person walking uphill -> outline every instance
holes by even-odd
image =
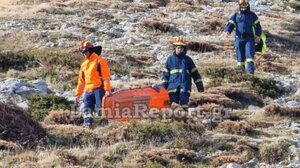
[[[244,72],[245,70],[245,60],[247,64],[247,69],[246,70],[248,74],[254,74],[255,70],[254,60],[255,50],[255,43],[259,43],[262,30],[260,23],[257,16],[254,12],[250,11],[250,6],[248,2],[248,0],[238,0],[239,8],[239,12],[236,12],[230,19],[225,29],[227,36],[229,36],[234,29],[235,27],[235,32],[236,36],[235,39],[235,43],[236,57],[238,62],[237,69],[240,71]]]
[[[170,56],[168,58],[165,65],[165,69],[162,76],[164,82],[163,85],[169,92],[170,106],[173,102],[181,105],[184,110],[188,110],[188,105],[192,82],[191,83],[191,78],[193,78],[195,84],[199,92],[203,92],[204,88],[202,80],[200,75],[193,61],[190,57],[186,55],[187,51],[187,47],[185,42],[182,37],[176,37],[173,43],[175,49],[174,53]]]
[[[92,51],[93,47],[92,43],[88,41],[82,41],[79,51],[85,56],[85,59],[81,65],[79,73],[77,89],[76,90],[76,101],[78,103],[83,93],[84,112],[83,110],[84,125],[89,127],[92,123],[92,112],[95,112],[96,114],[101,116],[101,109],[102,99],[104,95],[109,95],[111,91],[110,80],[110,71],[108,67],[107,61],[102,58],[101,55],[97,55],[96,53]]]

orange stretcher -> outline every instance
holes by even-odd
[[[161,86],[155,89],[151,87],[145,87],[130,89],[126,89],[115,92],[110,95],[103,98],[102,105],[102,117],[109,119],[125,120],[136,119],[140,119],[147,118],[150,110],[156,110],[158,111],[164,108],[167,108],[169,104],[169,96],[167,90]]]

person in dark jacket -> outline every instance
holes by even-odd
[[[257,16],[254,12],[250,11],[250,6],[247,0],[238,0],[239,7],[239,11],[232,15],[225,29],[227,36],[229,36],[235,28],[235,32],[236,36],[235,39],[235,43],[236,57],[238,62],[237,69],[241,71],[245,71],[245,60],[247,64],[247,69],[246,70],[248,74],[254,74],[255,70],[254,60],[255,50],[255,43],[259,43],[262,30],[260,23]]]
[[[165,69],[162,76],[164,82],[163,85],[169,92],[170,104],[174,103],[173,102],[181,105],[183,109],[188,110],[188,105],[191,89],[192,82],[192,77],[199,92],[203,92],[204,88],[202,80],[197,68],[193,61],[190,57],[186,55],[187,51],[187,47],[185,42],[182,37],[176,37],[173,44],[175,48],[174,53],[170,56],[168,58],[165,65]]]

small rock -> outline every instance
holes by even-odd
[[[32,85],[33,85],[35,89],[42,93],[47,94],[49,91],[48,86],[44,80],[34,80],[36,81],[32,81]]]
[[[242,168],[242,165],[235,163],[232,163],[228,164],[226,168]]]
[[[55,46],[55,43],[51,42],[47,42],[45,46],[47,47],[51,47],[51,48]]]
[[[254,105],[250,105],[249,107],[248,105],[248,110],[251,111],[256,111],[262,109],[259,107]]]
[[[223,141],[219,142],[216,144],[215,143],[215,148],[219,150],[225,150],[225,148],[226,142],[221,142]]]
[[[118,80],[122,78],[118,75],[112,75],[111,78],[111,80],[115,81],[113,80]]]
[[[294,101],[287,101],[289,102],[285,103],[286,106],[290,106],[295,107],[296,106],[300,106],[300,102]]]
[[[300,89],[298,89],[294,95],[300,97]]]
[[[16,90],[15,91],[16,94],[22,95],[26,95],[33,94],[34,93],[34,89],[32,88],[30,88],[26,86],[22,86]]]
[[[5,80],[5,82],[4,82],[6,87],[10,90],[8,91],[14,92],[23,86],[25,86],[24,82],[23,84],[19,79],[14,78],[10,78],[10,79]]]
[[[256,166],[259,162],[257,158],[254,158],[252,159],[246,163],[244,163],[242,167],[245,168],[255,168]]]

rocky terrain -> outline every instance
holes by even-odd
[[[251,9],[258,14],[262,27],[268,38],[267,44],[269,48],[266,54],[257,53],[255,59],[257,71],[253,78],[235,71],[233,40],[224,38],[222,32],[229,18],[237,9],[236,2],[232,0],[88,0],[1,0],[0,5],[0,104],[0,167],[158,167],[289,167],[300,167],[300,19],[299,14],[300,4],[299,0],[250,0]],[[174,118],[124,122],[110,121],[108,125],[102,126],[97,118],[93,129],[83,128],[81,116],[69,110],[75,109],[74,100],[74,89],[76,85],[79,66],[84,57],[73,51],[78,48],[81,40],[87,39],[103,47],[103,56],[108,60],[112,73],[112,83],[114,90],[133,87],[150,85],[154,83],[159,84],[165,60],[172,52],[173,48],[170,42],[174,36],[183,36],[188,40],[189,54],[196,63],[203,78],[206,91],[202,93],[193,92],[190,103],[191,111],[201,109],[204,115],[199,118],[182,119]]]

